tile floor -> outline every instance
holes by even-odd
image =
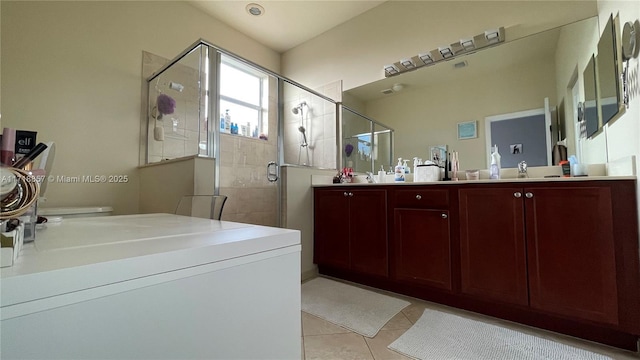
[[[374,338],[367,338],[302,311],[302,350],[303,360],[383,360],[412,359],[387,349],[387,346],[399,337],[419,319],[425,308],[448,312],[473,319],[487,322],[556,341],[572,346],[584,349],[608,356],[616,360],[640,360],[640,355],[587,341],[518,324],[433,303],[365,287],[366,288],[409,301],[412,304],[405,308],[387,323]]]

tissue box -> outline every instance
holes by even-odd
[[[5,232],[0,233],[0,267],[7,267],[12,266],[18,257],[22,248],[24,236],[24,224],[22,221],[13,231]]]

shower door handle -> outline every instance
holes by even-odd
[[[272,161],[267,164],[267,180],[270,182],[275,182],[279,179],[278,174],[279,170],[279,166],[273,161]]]

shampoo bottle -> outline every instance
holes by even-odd
[[[227,133],[231,133],[231,119],[229,113],[229,109],[227,109],[224,116],[225,132]]]
[[[490,179],[500,179],[500,168],[501,166],[500,161],[501,157],[498,151],[497,145],[494,145],[493,151],[491,154],[490,175]]]
[[[405,180],[404,168],[402,162],[402,158],[398,158],[398,162],[396,168],[395,166],[395,170],[394,175],[395,173],[394,181],[397,182],[404,182]]]

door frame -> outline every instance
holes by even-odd
[[[547,167],[552,163],[551,154],[551,133],[549,130],[551,129],[550,112],[548,98],[545,98],[545,108],[541,108],[521,111],[497,115],[494,115],[485,117],[485,133],[486,157],[487,169],[490,168],[492,146],[491,137],[491,124],[494,122],[509,120],[539,115],[545,115],[545,137],[547,152],[546,150],[547,162]]]

